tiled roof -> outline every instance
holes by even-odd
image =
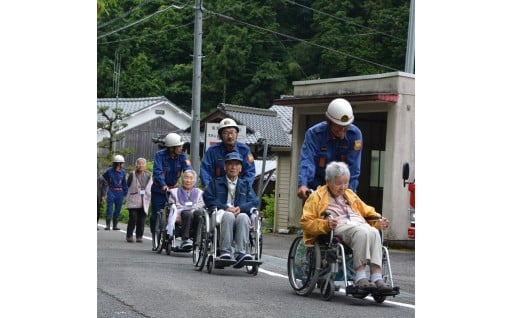
[[[268,109],[264,109],[228,104],[219,104],[217,112],[222,112],[226,117],[233,118],[238,124],[247,126],[247,133],[245,142],[248,144],[256,144],[260,138],[265,138],[270,146],[284,147],[290,147],[291,143],[291,136],[293,108],[288,106],[281,106],[275,105]],[[184,142],[191,142],[190,127],[178,132],[183,138]],[[199,133],[200,142],[204,143],[204,132]]]
[[[111,109],[115,107],[117,102],[118,107],[123,109],[123,112],[127,114],[131,114],[148,107],[154,104],[161,102],[168,102],[169,104],[173,104],[164,96],[159,96],[155,97],[135,98],[119,98],[118,100],[115,98],[97,98],[97,106],[108,106],[110,109],[106,112],[111,114]],[[99,114],[97,116],[97,121],[102,121],[106,119]]]
[[[280,120],[283,127],[286,133],[291,134],[292,130],[293,114],[293,107],[288,106],[274,105],[269,108],[269,110],[277,111],[277,116]]]

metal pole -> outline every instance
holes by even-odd
[[[195,15],[194,38],[193,72],[192,91],[192,114],[191,133],[190,154],[192,165],[195,171],[199,173],[200,165],[199,147],[200,143],[200,122],[201,88],[201,70],[202,48],[202,0],[195,0]]]
[[[265,172],[265,167],[267,155],[267,148],[268,150],[266,139],[262,139],[261,141],[263,142],[264,149],[262,161],[262,167],[259,180],[258,191],[258,196],[260,199],[260,208],[261,206],[261,200],[263,189],[263,184]]]
[[[411,0],[410,5],[409,23],[408,30],[408,36],[406,54],[405,68],[405,72],[409,73],[414,74],[415,50],[415,21],[414,23],[415,17],[415,0]]]

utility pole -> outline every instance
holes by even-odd
[[[201,73],[202,51],[202,0],[195,0],[195,14],[194,37],[193,70],[192,93],[192,115],[190,153],[192,165],[195,171],[199,172],[200,168],[200,158],[199,154],[200,136],[200,122],[201,88]]]
[[[116,95],[116,100],[115,107],[117,110],[118,106],[119,94],[120,72],[120,57],[118,52],[116,50],[115,55],[114,76],[114,91]],[[110,156],[114,155],[116,143],[113,142],[113,137],[111,134],[110,139],[110,141],[112,145],[111,149],[110,147],[112,154],[111,152]]]
[[[414,74],[415,52],[415,12],[415,0],[411,0],[410,5],[409,23],[408,28],[408,34],[406,54],[405,68],[405,72],[409,73]]]

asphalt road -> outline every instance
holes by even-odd
[[[414,275],[414,251],[390,251],[390,256],[395,286],[400,286],[401,293],[395,297],[390,297],[382,304],[376,304],[370,296],[365,299],[357,299],[338,292],[331,301],[324,301],[317,288],[308,298],[296,295],[288,282],[286,264],[288,250],[295,235],[287,234],[265,234],[263,238],[263,264],[256,276],[250,275],[243,269],[228,268],[214,269],[211,274],[194,270],[191,254],[173,253],[169,255],[152,252],[149,231],[147,231],[143,243],[126,243],[125,238],[125,225],[121,224],[122,231],[105,231],[101,227],[97,232],[97,317],[269,317],[310,317],[314,316],[335,317],[394,317],[415,317]]]

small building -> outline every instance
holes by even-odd
[[[328,104],[335,98],[345,98],[352,104],[355,117],[354,124],[360,128],[363,134],[363,151],[358,193],[361,198],[391,220],[391,227],[385,234],[388,241],[395,241],[399,244],[413,243],[408,239],[407,230],[409,225],[408,202],[408,191],[402,180],[402,168],[404,163],[409,163],[411,170],[410,179],[414,179],[415,159],[415,75],[402,72],[293,82],[294,88],[294,96],[275,100],[273,104],[293,107],[293,122],[290,160],[285,154],[280,155],[277,168],[275,223],[276,231],[287,232],[292,228],[299,228],[303,202],[297,196],[298,163],[300,158],[300,151],[306,130],[315,124],[326,119],[325,114]]]
[[[166,135],[171,132],[185,129],[189,127],[192,121],[191,115],[173,103],[163,96],[155,97],[133,98],[101,98],[97,99],[97,106],[107,106],[111,109],[118,107],[122,109],[129,117],[122,121],[128,125],[118,132],[126,137],[114,145],[119,149],[132,148],[134,152],[125,156],[127,166],[134,165],[137,158],[142,157],[152,160],[156,151],[158,150],[158,145],[152,141],[152,138],[161,135]],[[103,138],[108,137],[108,132],[99,128],[97,135],[98,144]],[[102,116],[98,114],[97,121],[105,120]],[[102,149],[98,149],[98,153],[101,153]]]

